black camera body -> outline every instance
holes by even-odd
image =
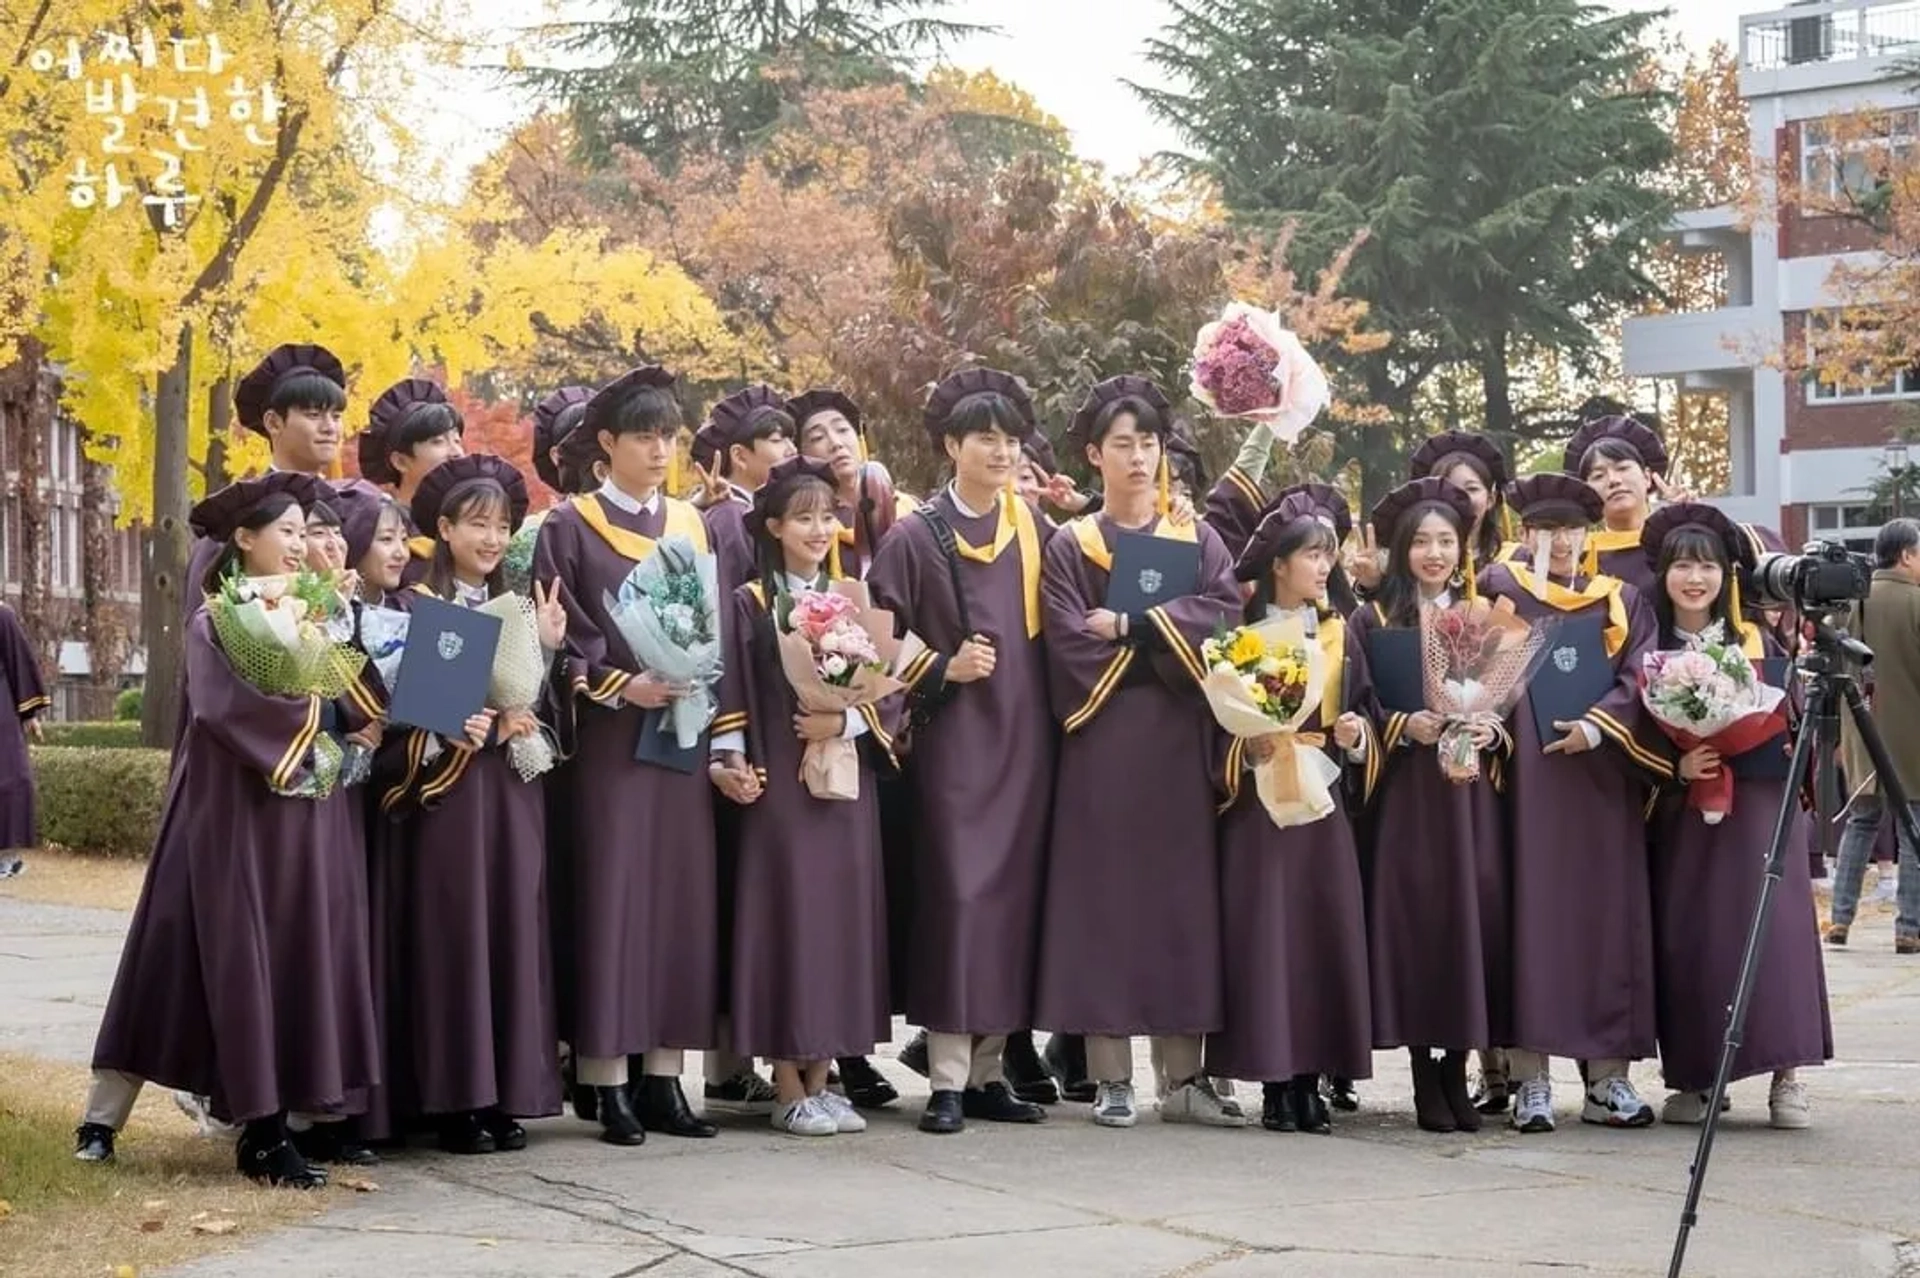
[[[1793,608],[1805,614],[1823,614],[1868,598],[1872,580],[1872,563],[1866,556],[1848,550],[1840,542],[1820,541],[1807,544],[1801,554],[1769,553],[1760,556],[1745,585],[1750,597],[1766,606]]]

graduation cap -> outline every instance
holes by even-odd
[[[1563,469],[1566,474],[1584,478],[1584,462],[1588,453],[1596,444],[1610,440],[1626,445],[1632,450],[1645,469],[1651,473],[1664,476],[1669,466],[1669,454],[1658,433],[1650,426],[1633,416],[1618,415],[1596,417],[1583,420],[1568,443],[1563,456]]]
[[[1738,525],[1717,508],[1705,503],[1681,502],[1662,506],[1649,517],[1641,531],[1641,548],[1649,563],[1657,569],[1662,548],[1666,540],[1682,529],[1695,528],[1708,532],[1723,544],[1730,564],[1751,569],[1757,557],[1753,540],[1746,530],[1748,526]]]
[[[830,388],[812,388],[787,401],[786,408],[798,428],[803,430],[811,418],[824,412],[832,411],[840,413],[857,432],[864,437],[864,428],[860,410],[851,398],[839,390]]]
[[[1190,424],[1184,418],[1173,418],[1169,424],[1169,430],[1166,440],[1166,451],[1174,458],[1182,459],[1191,470],[1192,476],[1191,485],[1196,494],[1207,487],[1208,479],[1204,461]]]
[[[377,399],[370,410],[368,427],[358,436],[357,445],[359,466],[362,476],[378,484],[397,484],[401,478],[391,465],[389,456],[397,447],[401,428],[415,407],[422,404],[449,404],[449,399],[443,387],[429,379],[407,378],[387,388]]]
[[[1391,546],[1396,538],[1399,524],[1414,508],[1427,503],[1438,503],[1452,510],[1462,534],[1472,527],[1475,517],[1472,499],[1465,491],[1441,478],[1430,476],[1414,480],[1391,491],[1376,504],[1370,515],[1379,544]]]
[[[316,476],[302,472],[274,471],[260,477],[237,481],[204,498],[190,512],[189,523],[196,535],[222,542],[229,541],[245,519],[259,509],[266,500],[277,494],[288,494],[303,510],[334,495],[331,486]]]
[[[1507,503],[1522,522],[1569,524],[1583,526],[1598,523],[1603,515],[1604,503],[1597,491],[1584,480],[1570,474],[1544,473],[1523,477],[1510,485],[1506,497]]]
[[[965,404],[979,396],[997,395],[1009,401],[1015,409],[1018,419],[1007,432],[1023,440],[1038,431],[1038,422],[1031,396],[1026,386],[1018,377],[998,369],[978,368],[959,371],[949,375],[934,386],[930,392],[923,412],[923,422],[935,449],[939,451],[949,422]]]
[[[1347,501],[1336,489],[1324,484],[1305,483],[1281,491],[1265,508],[1254,532],[1236,563],[1236,578],[1241,581],[1256,581],[1263,577],[1277,555],[1280,542],[1288,529],[1300,521],[1309,520],[1324,523],[1334,534],[1337,542],[1344,543],[1352,530],[1352,513]]]
[[[617,413],[634,394],[645,389],[671,390],[677,382],[677,376],[660,365],[643,365],[635,368],[608,382],[593,393],[587,401],[583,423],[585,434],[593,438],[597,450],[597,435],[602,430],[610,430]],[[577,430],[568,435],[569,440],[577,438],[584,432]]]
[[[366,479],[341,481],[334,485],[334,493],[325,500],[340,516],[342,533],[347,545],[347,567],[355,568],[370,550],[381,514],[393,501],[389,495]]]
[[[1128,398],[1140,400],[1156,411],[1163,433],[1172,431],[1172,405],[1165,393],[1149,379],[1135,375],[1121,375],[1101,381],[1092,388],[1076,413],[1066,433],[1065,442],[1082,451],[1091,442],[1095,423],[1100,413],[1110,404]]]
[[[1059,471],[1058,459],[1052,443],[1044,433],[1037,429],[1022,441],[1022,451],[1038,469],[1049,477]]]
[[[1464,455],[1478,460],[1489,472],[1492,484],[1496,491],[1504,487],[1508,481],[1508,470],[1504,456],[1491,438],[1478,432],[1449,431],[1427,437],[1413,454],[1409,466],[1409,480],[1433,476],[1437,468],[1449,457]]]
[[[488,454],[471,454],[440,463],[423,478],[412,500],[410,512],[415,525],[425,536],[436,537],[441,513],[456,491],[485,480],[494,481],[505,491],[509,504],[509,521],[512,531],[518,530],[526,515],[530,502],[527,486],[521,473],[504,458]]]
[[[808,479],[817,480],[832,490],[835,485],[832,463],[796,454],[772,466],[765,482],[754,492],[752,508],[744,516],[745,525],[751,537],[757,542],[766,536],[766,524],[774,511],[783,508],[793,489]]]
[[[238,382],[234,392],[235,414],[242,427],[262,435],[266,433],[264,419],[276,388],[289,378],[301,375],[317,375],[333,382],[344,391],[346,386],[346,373],[340,360],[325,348],[316,344],[283,344],[272,351]]]
[[[533,464],[539,478],[552,490],[566,491],[558,468],[551,455],[553,448],[564,440],[560,425],[563,414],[571,407],[585,405],[594,393],[591,388],[579,385],[569,385],[556,390],[538,403],[533,413]],[[583,413],[577,416],[568,431],[576,430],[584,417]]]

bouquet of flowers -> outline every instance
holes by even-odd
[[[787,599],[777,613],[776,633],[782,667],[801,707],[805,712],[838,714],[877,702],[905,687],[895,672],[925,648],[915,636],[895,639],[893,614],[873,607],[864,583],[838,580],[827,592],[803,590]],[[855,742],[841,738],[806,743],[799,776],[814,798],[849,801],[859,798],[859,764]]]
[[[1481,772],[1475,727],[1498,723],[1520,698],[1545,652],[1546,630],[1520,618],[1509,600],[1472,599],[1446,608],[1424,608],[1421,621],[1425,692],[1428,709],[1448,720],[1438,743],[1439,764],[1449,780],[1461,785],[1478,779]]]
[[[235,672],[258,690],[269,695],[295,697],[314,695],[327,702],[343,697],[364,668],[366,655],[335,636],[331,622],[348,607],[330,576],[305,570],[293,575],[253,578],[235,574],[226,578],[206,603],[214,631]],[[291,787],[276,791],[288,797],[326,798],[340,782],[346,753],[331,733],[316,737],[313,768]]]
[[[1759,680],[1752,663],[1737,643],[1727,642],[1724,625],[1716,623],[1701,636],[1697,645],[1684,650],[1647,652],[1639,678],[1642,702],[1669,738],[1684,752],[1708,744],[1725,760],[1750,751],[1786,731],[1786,693]],[[1707,824],[1719,824],[1732,809],[1734,784],[1730,771],[1723,765],[1714,776],[1693,781],[1688,790],[1688,805],[1701,812]]]
[[[1332,400],[1328,380],[1294,333],[1282,327],[1278,314],[1235,301],[1226,307],[1220,318],[1202,327],[1195,341],[1191,387],[1193,396],[1221,416],[1252,419],[1267,424],[1277,439],[1290,444]]]
[[[657,731],[672,734],[680,751],[692,750],[712,720],[716,707],[714,691],[723,669],[718,608],[715,559],[712,554],[698,551],[687,537],[676,535],[660,539],[652,556],[633,567],[616,594],[606,594],[603,601],[611,619],[638,663],[656,678],[687,690],[662,713]]]
[[[1330,816],[1336,807],[1330,789],[1339,779],[1339,766],[1322,750],[1328,739],[1321,733],[1302,731],[1320,709],[1328,673],[1322,649],[1308,636],[1299,617],[1289,617],[1219,632],[1201,645],[1208,671],[1202,689],[1220,727],[1239,738],[1271,741],[1272,753],[1253,768],[1258,794],[1271,820],[1280,828],[1307,824]]]
[[[488,703],[498,710],[534,710],[544,689],[550,660],[542,648],[533,600],[522,594],[501,594],[475,610],[500,618],[502,625],[489,682]],[[507,745],[508,759],[523,780],[530,781],[550,770],[558,760],[553,743],[544,731],[538,735],[517,737]]]
[[[541,511],[528,517],[510,539],[501,566],[505,589],[523,597],[531,593],[533,555],[538,533],[547,512]]]

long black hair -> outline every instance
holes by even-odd
[[[283,490],[271,493],[235,525],[235,531],[244,530],[257,532],[272,525],[291,509],[298,508],[300,503],[292,493]],[[221,581],[242,565],[244,557],[235,538],[230,536],[215,559],[201,583],[202,592],[209,595],[218,593]]]
[[[1419,527],[1430,514],[1439,514],[1461,537],[1463,551],[1465,530],[1462,526],[1459,512],[1449,503],[1441,501],[1424,501],[1416,504],[1398,519],[1390,545],[1387,564],[1374,598],[1390,627],[1411,627],[1419,624],[1420,586],[1410,566],[1411,545]]]
[[[1489,495],[1488,505],[1479,520],[1477,532],[1470,537],[1476,569],[1482,569],[1497,561],[1504,544],[1504,515],[1506,504],[1503,486],[1495,481],[1492,471],[1483,458],[1467,451],[1456,451],[1444,455],[1436,461],[1429,471],[1429,477],[1446,480],[1455,469],[1465,466],[1479,479]]]
[[[809,475],[781,485],[771,496],[764,518],[755,521],[755,556],[765,600],[770,616],[774,612],[776,601],[785,591],[783,586],[785,566],[780,545],[769,526],[772,520],[784,518],[797,509],[814,509],[832,512],[838,507],[838,497],[832,486],[825,480]]]
[[[443,501],[439,513],[441,519],[453,525],[470,516],[498,514],[512,522],[512,507],[507,493],[497,480],[484,477],[468,478],[455,485]],[[420,530],[435,540],[434,550],[424,580],[429,589],[439,598],[451,598],[455,592],[454,565],[449,545],[436,528]],[[489,599],[505,591],[504,560],[487,576],[486,585]]]
[[[1318,547],[1333,556],[1333,563],[1327,584],[1327,596],[1324,602],[1316,601],[1316,607],[1321,620],[1350,615],[1358,606],[1352,587],[1339,561],[1339,543],[1335,530],[1317,518],[1302,518],[1289,524],[1276,543],[1274,556],[1255,583],[1253,592],[1244,611],[1244,622],[1254,625],[1265,619],[1268,608],[1274,603],[1273,566],[1298,553]]]
[[[1722,539],[1708,528],[1686,525],[1677,529],[1662,542],[1657,562],[1652,602],[1658,625],[1658,642],[1661,648],[1675,646],[1678,642],[1675,630],[1675,609],[1666,585],[1668,571],[1679,561],[1717,562],[1723,572],[1722,586],[1710,608],[1711,620],[1721,623],[1728,642],[1739,642],[1745,622],[1733,616],[1731,602],[1736,570]]]

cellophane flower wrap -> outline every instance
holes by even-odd
[[[1717,622],[1686,650],[1649,652],[1644,656],[1639,679],[1642,703],[1667,736],[1684,752],[1706,744],[1714,749],[1724,761],[1714,776],[1689,783],[1688,805],[1701,813],[1707,824],[1719,824],[1733,808],[1735,781],[1725,761],[1758,747],[1787,730],[1786,692],[1763,682],[1742,647],[1727,640],[1724,625]]]
[[[803,712],[836,715],[874,703],[906,686],[895,673],[925,647],[915,636],[895,639],[893,613],[874,607],[864,583],[837,580],[825,591],[801,590],[783,598],[776,612],[776,636],[783,671]],[[851,801],[859,799],[860,770],[856,741],[838,738],[806,743],[799,776],[811,795],[822,800]]]
[[[1227,305],[1220,318],[1203,326],[1197,335],[1192,358],[1191,393],[1219,416],[1263,421],[1278,439],[1291,444],[1332,400],[1328,379],[1294,333],[1284,328],[1277,314],[1238,301]]]
[[[525,596],[530,595],[532,590],[532,563],[538,534],[547,512],[543,511],[528,517],[511,537],[501,563],[504,587],[510,592]]]
[[[1331,788],[1339,780],[1340,768],[1324,751],[1327,739],[1322,733],[1305,730],[1320,710],[1329,672],[1324,654],[1298,617],[1287,617],[1221,631],[1201,645],[1207,674],[1201,688],[1218,724],[1233,736],[1272,743],[1271,755],[1252,768],[1260,801],[1277,828],[1309,824],[1331,815],[1336,810]]]
[[[368,658],[348,641],[347,632],[333,624],[349,608],[332,577],[305,570],[297,574],[266,577],[228,576],[207,600],[208,613],[219,642],[236,674],[267,695],[292,697],[317,696],[328,702],[344,697],[363,669]],[[313,765],[295,785],[275,791],[286,797],[324,799],[342,782],[343,746],[331,733],[321,733],[315,739]]]
[[[686,694],[670,702],[658,730],[672,733],[680,750],[692,749],[713,718],[716,707],[714,688],[723,670],[714,555],[697,550],[687,537],[676,535],[660,539],[653,554],[632,569],[616,593],[608,593],[603,601],[611,620],[641,667],[658,680],[687,688]]]
[[[1492,601],[1476,598],[1441,607],[1424,607],[1420,614],[1426,708],[1447,720],[1437,744],[1440,767],[1449,780],[1460,785],[1478,780],[1481,774],[1480,748],[1474,742],[1474,729],[1480,724],[1504,732],[1499,723],[1524,694],[1526,685],[1545,653],[1546,628],[1520,618],[1509,600]]]
[[[543,692],[552,657],[541,646],[535,604],[525,595],[506,592],[474,610],[500,618],[502,625],[489,682],[488,704],[496,710],[536,711]],[[540,733],[516,738],[507,745],[508,760],[524,781],[531,781],[550,770],[558,760],[555,746],[544,724]]]

